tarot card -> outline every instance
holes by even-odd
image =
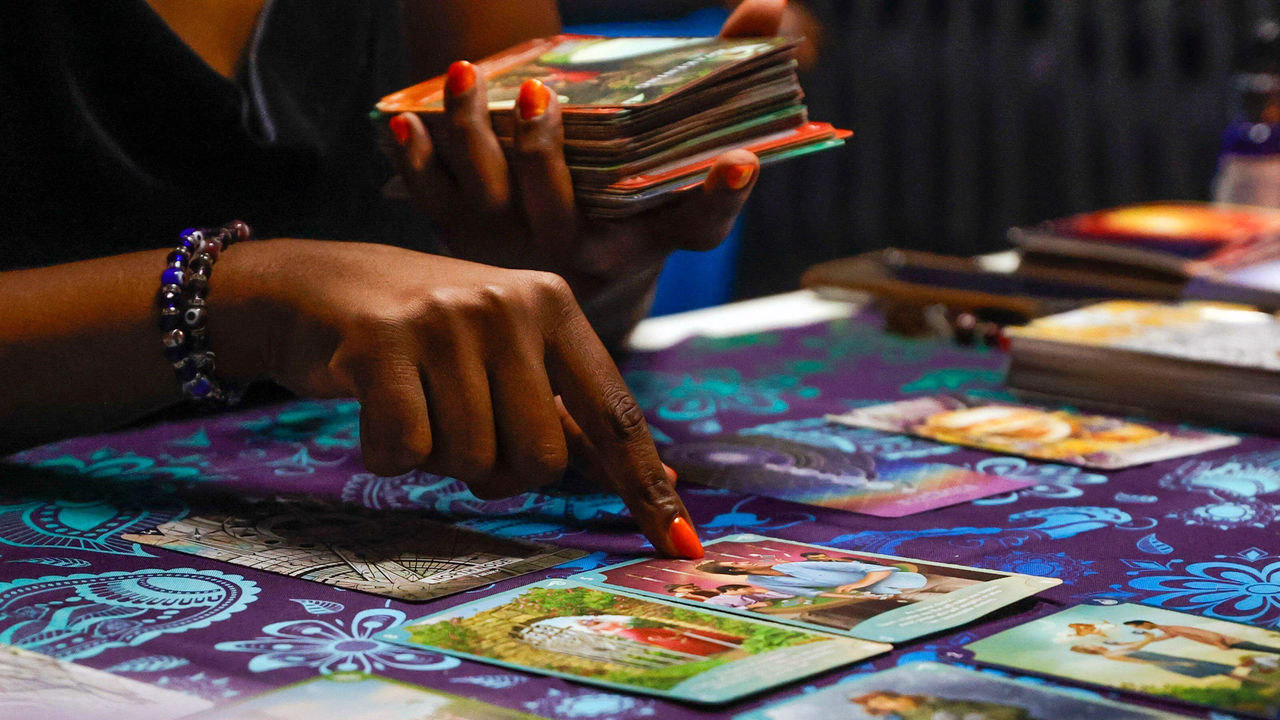
[[[630,194],[652,187],[702,174],[708,171],[718,157],[730,147],[741,147],[758,154],[766,154],[834,139],[844,139],[850,136],[850,132],[836,129],[828,123],[809,122],[802,125],[772,133],[742,143],[720,146],[679,158],[637,174],[626,177],[608,186],[606,192],[621,194]]]
[[[1222,711],[1271,718],[1280,713],[1280,632],[1136,604],[1079,605],[993,635],[965,646],[979,662],[1211,707]]]
[[[1216,366],[1222,365],[1272,372],[1280,371],[1280,319],[1271,314],[1239,306],[1208,302],[1186,302],[1175,304],[1124,300],[1100,303],[1034,320],[1026,326],[1008,329],[1014,345],[1027,341],[1073,346],[1093,346],[1115,351],[1116,359],[1123,359],[1126,352]]]
[[[405,624],[374,636],[380,639],[525,671],[570,679],[621,690],[705,704],[724,703],[888,651],[888,645],[689,608],[673,603],[563,580],[548,580],[464,604]]]
[[[658,558],[632,561],[577,575],[571,579],[681,602],[880,642],[897,643],[960,626],[1010,604],[1062,583],[1059,579],[1007,573],[899,557],[842,550],[743,533],[705,543],[706,557],[696,560]]]
[[[211,707],[212,703],[201,698],[149,685],[101,671],[10,646],[0,645],[0,717],[11,719],[24,718],[43,720],[117,720],[121,718],[136,718],[140,720],[168,720],[185,716]]]
[[[1107,470],[1119,469],[1233,446],[1241,442],[1238,437],[1174,427],[1141,424],[1117,418],[955,396],[939,395],[855,409],[844,414],[828,416],[830,421],[891,432],[912,434],[941,442],[1043,460]]]
[[[627,162],[610,161],[608,165],[576,165],[571,162],[569,168],[575,183],[596,186],[603,185],[693,156],[710,148],[718,152],[726,146],[748,142],[762,134],[780,132],[805,123],[807,118],[805,106],[795,106],[786,110],[768,115],[750,118],[740,123],[694,136],[670,147],[660,148]]]
[[[873,720],[877,718],[941,718],[995,720],[1057,720],[1094,718],[1113,720],[1189,720],[1184,717],[1148,708],[1123,704],[1099,698],[1090,698],[1051,688],[932,662],[915,662],[879,672],[860,675],[820,690],[735,716],[734,720],[811,720],[815,718],[840,718],[844,720]]]
[[[664,204],[687,192],[697,189],[704,184],[710,167],[708,163],[693,175],[657,185],[633,194],[612,196],[587,193],[580,193],[577,198],[585,214],[595,217],[610,218],[621,218],[628,217]],[[850,132],[842,130],[833,138],[756,154],[761,168],[788,160],[844,146],[846,137],[852,136]]]
[[[357,672],[337,672],[287,686],[195,716],[190,720],[425,720],[536,720],[537,716],[416,685]]]
[[[759,67],[770,59],[786,60],[796,43],[780,38],[721,39],[712,37],[659,37],[613,38],[579,35],[562,35],[528,41],[478,63],[487,80],[490,110],[508,110],[513,106],[520,86],[526,79],[537,78],[554,90],[567,110],[611,109],[644,106],[702,84]],[[384,97],[376,107],[383,113],[413,112],[442,113],[444,78],[438,77]]]
[[[795,502],[882,517],[900,517],[1033,486],[1032,480],[985,474],[957,466],[903,459],[887,460],[864,451],[849,452],[835,447],[820,447],[763,435],[738,433],[722,435],[708,441],[664,447],[663,458],[688,482]]]
[[[344,507],[316,506],[282,502],[255,503],[224,514],[195,516],[169,522],[149,532],[123,535],[127,540],[279,574],[407,601],[424,601],[528,573],[540,571],[585,555],[583,551],[495,537],[429,520],[416,513],[374,512]]]

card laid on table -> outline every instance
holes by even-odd
[[[1187,720],[1184,716],[1077,694],[985,673],[931,662],[915,662],[879,672],[861,675],[822,689],[736,716],[733,720],[808,720],[831,717],[846,720],[902,719],[1049,720],[1093,718],[1112,720]]]
[[[1238,437],[1175,427],[1147,425],[1118,418],[950,395],[938,395],[855,409],[844,414],[827,416],[830,421],[886,431],[911,434],[942,442],[1032,458],[1101,469],[1113,470],[1230,447],[1241,442]]]
[[[117,720],[121,718],[137,718],[141,720],[168,720],[185,716],[211,707],[212,703],[201,698],[146,684],[98,670],[9,646],[0,645],[0,718],[43,720]]]
[[[1136,604],[1080,605],[1021,625],[965,646],[979,662],[1206,706],[1226,712],[1273,718],[1280,714],[1280,632]]]
[[[548,580],[471,602],[410,622],[374,637],[410,646],[427,648],[465,658],[617,689],[706,704],[724,703],[888,651],[891,646],[724,614],[705,612],[673,603],[564,580]]]
[[[694,605],[882,642],[901,642],[966,624],[998,609],[1061,583],[1058,579],[1007,573],[892,556],[848,551],[742,533],[705,543],[706,556],[699,560],[657,558],[633,561],[574,576],[570,578]]]
[[[864,451],[849,452],[839,447],[822,447],[764,435],[731,433],[701,442],[684,443],[662,448],[663,460],[677,470],[682,480],[729,490],[882,517],[900,517],[1029,487],[1035,481],[987,474],[952,465],[906,460],[888,460]]]
[[[526,720],[537,720],[537,716],[416,685],[361,673],[337,672],[284,687],[192,717],[190,720]]]
[[[279,574],[407,601],[424,601],[558,565],[585,555],[583,551],[495,537],[429,520],[414,512],[374,512],[343,507],[285,502],[266,502],[246,505],[228,513],[188,517],[159,526],[156,530],[122,536],[127,540]]]

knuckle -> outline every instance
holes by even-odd
[[[500,310],[511,303],[513,294],[512,289],[509,285],[501,282],[488,282],[478,287],[476,292],[477,298],[483,308],[490,311]]]
[[[555,481],[562,477],[568,468],[569,458],[567,447],[563,440],[544,439],[534,443],[532,447],[526,449],[517,460],[515,470],[519,473],[529,478],[529,486],[538,487]]]
[[[576,306],[572,289],[564,278],[555,273],[540,271],[527,271],[526,276],[526,281],[532,293],[540,303],[553,307]]]
[[[540,161],[547,158],[553,158],[562,152],[559,144],[546,133],[534,132],[517,133],[513,141],[513,147],[516,157],[522,160],[529,160]]]
[[[468,134],[477,130],[477,124],[476,119],[467,107],[463,106],[451,108],[446,114],[445,119],[445,124],[446,132],[451,134],[462,135]]]
[[[616,385],[605,390],[603,400],[613,433],[618,440],[624,443],[634,442],[647,436],[647,424],[643,410],[630,392],[625,387]]]
[[[406,463],[404,458],[400,458],[397,454],[381,444],[368,444],[363,449],[362,454],[363,464],[368,471],[378,476],[389,477],[401,475],[413,469],[416,465]]]
[[[676,496],[665,476],[662,472],[646,474],[635,486],[635,494],[640,501],[655,511],[655,514],[664,516],[678,514],[681,508]]]
[[[454,453],[452,458],[446,464],[453,470],[449,474],[468,483],[475,482],[482,482],[492,474],[495,462],[493,453],[478,447],[469,447]]]
[[[474,206],[477,210],[487,215],[496,217],[503,216],[509,209],[511,200],[509,187],[497,180],[483,182],[479,192],[475,193]]]
[[[465,304],[463,315],[476,325],[488,328],[492,331],[503,331],[517,322],[522,302],[518,290],[502,282],[489,282],[473,288]]]
[[[413,311],[418,338],[419,337],[437,346],[450,347],[465,337],[469,324],[475,317],[475,301],[471,292],[451,287],[434,291],[421,298]]]
[[[401,472],[407,472],[424,464],[430,456],[433,448],[433,443],[430,434],[422,428],[408,428],[397,445],[398,464],[406,468]]]

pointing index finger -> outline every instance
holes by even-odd
[[[562,287],[558,301],[549,306],[561,309],[557,317],[544,318],[547,341],[547,367],[556,390],[590,442],[599,461],[598,466],[608,477],[595,479],[613,486],[627,505],[640,528],[659,552],[672,556],[698,558],[703,551],[687,511],[668,478],[648,429],[642,410],[626,386],[615,365],[567,289]]]

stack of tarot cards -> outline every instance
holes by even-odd
[[[577,200],[588,214],[606,217],[624,217],[660,205],[675,193],[701,185],[717,155],[735,147],[754,151],[765,164],[842,145],[849,133],[808,119],[794,59],[795,42],[780,38],[610,38],[576,35],[562,35],[525,42],[476,64],[487,79],[489,105],[495,130],[503,144],[509,144],[514,131],[512,110],[522,82],[536,77],[557,93],[562,109],[566,159],[574,180]],[[445,77],[440,76],[384,97],[376,106],[383,119],[399,112],[418,112],[428,127],[443,121]]]
[[[1024,327],[1010,329],[1012,358],[1007,383],[1014,390],[1059,401],[1105,407],[1127,413],[1163,416],[1185,421],[1221,425],[1272,434],[1280,433],[1280,321],[1275,316],[1237,305],[1191,302],[1174,305],[1131,301],[1111,301],[1036,320]]]
[[[1114,297],[1178,298],[1188,300],[1212,300],[1245,303],[1271,309],[1280,308],[1280,211],[1270,208],[1177,201],[1169,201],[1125,206],[1054,219],[1032,227],[1011,228],[1009,238],[1023,254],[1019,275],[1053,277],[1109,289]]]
[[[1227,271],[1280,258],[1280,212],[1267,208],[1176,201],[1133,205],[1087,213],[1051,220],[1034,227],[1013,228],[1009,239],[1028,253],[1039,253],[1121,264],[1188,275]]]

